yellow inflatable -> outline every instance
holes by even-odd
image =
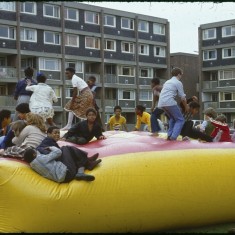
[[[234,149],[235,143],[209,143],[170,141],[160,138],[152,137],[147,133],[139,132],[125,133],[105,132],[108,137],[106,140],[95,141],[80,147],[90,153],[99,152],[103,162],[91,172],[97,178],[92,182],[78,181],[74,180],[68,184],[59,184],[44,178],[33,171],[26,163],[10,159],[0,158],[0,232],[25,232],[29,233],[48,232],[103,233],[153,232],[227,222],[234,222],[235,218],[235,162]],[[68,144],[60,141],[60,145]]]

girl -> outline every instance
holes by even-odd
[[[53,89],[45,83],[47,78],[46,77],[46,76],[41,73],[38,73],[37,78],[38,85],[31,85],[31,81],[29,81],[27,86],[25,89],[28,91],[32,91],[33,93],[30,99],[29,107],[32,113],[34,113],[38,114],[43,117],[44,121],[47,121],[50,126],[51,126],[55,125],[53,121],[54,111],[52,104],[58,101],[58,100]]]

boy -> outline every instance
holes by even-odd
[[[97,160],[99,154],[97,153],[92,156],[93,157],[88,158],[87,156],[87,152],[83,151],[72,146],[62,146],[61,149],[57,143],[57,142],[60,138],[60,129],[56,126],[52,126],[47,129],[47,136],[36,149],[38,152],[45,155],[50,153],[50,149],[47,148],[53,146],[62,150],[62,155],[69,156],[67,155],[71,155],[75,157],[76,159],[74,160],[78,160],[83,159],[85,169],[91,170],[95,168],[101,161],[101,159],[99,159]]]
[[[141,105],[137,105],[135,109],[135,112],[137,116],[136,124],[134,130],[135,131],[139,131],[142,123],[146,124],[144,128],[144,132],[145,131],[151,132],[151,125],[150,114],[146,112],[145,111],[146,108],[145,107]]]
[[[53,181],[60,183],[67,183],[75,179],[80,180],[91,181],[96,180],[94,176],[86,174],[84,172],[83,162],[78,162],[70,155],[67,156],[63,155],[61,150],[54,146],[48,147],[51,153],[44,155],[46,154],[37,154],[36,149],[32,148],[26,149],[23,156],[23,160],[29,163],[32,169],[44,177]]]
[[[110,118],[107,124],[107,130],[121,130],[126,129],[124,130],[128,132],[128,130],[126,124],[126,118],[121,115],[122,110],[120,106],[115,106],[114,109],[114,115],[111,117]]]

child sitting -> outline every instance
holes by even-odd
[[[84,173],[84,168],[82,162],[78,163],[71,155],[66,156],[62,154],[62,151],[56,147],[52,146],[47,148],[52,151],[48,154],[43,154],[37,153],[36,149],[32,148],[26,149],[26,150],[23,156],[23,160],[29,163],[32,169],[44,177],[59,183],[67,183],[75,179],[80,180],[91,181],[95,180],[95,177]]]

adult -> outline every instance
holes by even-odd
[[[172,73],[171,71],[172,76],[171,79],[167,80],[164,84],[159,97],[158,107],[163,109],[166,114],[168,115],[169,119],[169,126],[167,134],[168,135],[167,139],[170,140],[176,140],[179,135],[180,135],[182,128],[184,124],[184,118],[179,106],[177,105],[176,96],[180,97],[181,100],[186,112],[190,111],[189,110],[186,99],[186,95],[185,95],[182,82],[180,81],[182,77],[183,73],[183,71],[179,68],[173,68]]]
[[[25,89],[28,91],[34,92],[33,93],[30,99],[29,106],[30,109],[32,113],[38,114],[43,117],[45,123],[47,120],[47,123],[51,126],[55,125],[53,121],[54,111],[53,107],[53,103],[57,102],[59,100],[58,99],[54,91],[50,86],[46,84],[47,77],[43,74],[38,72],[37,76],[37,80],[38,84],[33,86],[29,80],[27,86]]]
[[[75,69],[70,67],[68,67],[65,72],[66,78],[72,82],[73,90],[72,99],[65,105],[64,109],[69,112],[71,112],[77,117],[81,119],[86,119],[86,110],[89,108],[93,108],[94,106],[94,100],[92,92],[88,86],[88,85],[82,78],[78,77],[75,73]],[[71,128],[72,122],[70,119],[72,117],[73,120],[73,115],[69,115],[71,114],[69,113],[68,121],[67,125],[63,128],[63,130]],[[78,92],[80,92],[79,96]]]
[[[25,78],[22,80],[18,81],[18,84],[17,82],[14,94],[14,99],[17,100],[17,104],[15,105],[19,105],[21,103],[29,103],[30,98],[32,94],[32,91],[29,91],[25,89],[27,85],[28,81],[30,81],[32,85],[36,85],[37,83],[33,78],[34,73],[34,69],[30,67],[29,67],[24,70]],[[13,120],[19,120],[19,118],[16,110],[15,115]]]

